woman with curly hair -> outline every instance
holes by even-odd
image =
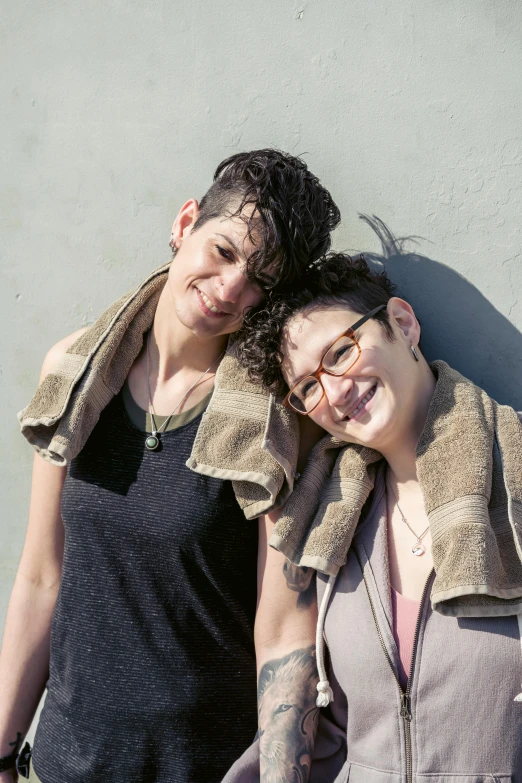
[[[286,300],[277,297],[248,319],[242,333],[240,355],[252,378],[285,397],[285,405],[300,417],[308,417],[327,433],[314,449],[294,491],[272,529],[269,542],[285,573],[298,605],[316,569],[319,610],[316,639],[294,651],[296,658],[317,656],[318,676],[302,676],[298,700],[295,682],[272,698],[270,714],[264,707],[266,677],[261,677],[259,749],[262,767],[280,770],[267,779],[305,780],[313,757],[310,779],[324,783],[378,783],[436,781],[522,780],[522,457],[522,424],[514,409],[501,405],[442,361],[426,362],[420,346],[421,328],[411,304],[396,296],[387,275],[371,271],[363,259],[334,254],[311,269],[305,285]],[[279,585],[279,596],[263,614],[272,639],[282,639],[285,616],[278,606],[288,600]],[[288,654],[269,662],[272,690],[288,669]],[[314,752],[309,721],[317,702],[324,710]],[[316,617],[316,603],[308,598],[300,610],[302,617]],[[293,734],[273,729],[294,714]],[[327,668],[324,662],[324,641],[330,654]]]

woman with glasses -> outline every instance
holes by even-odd
[[[364,260],[333,254],[311,272],[305,286],[286,301],[277,298],[249,320],[241,338],[241,360],[267,389],[285,395],[286,407],[316,423],[327,434],[316,446],[294,492],[277,521],[272,518],[268,559],[273,577],[272,601],[261,599],[257,622],[270,632],[275,654],[284,634],[300,639],[293,654],[273,658],[260,670],[258,750],[267,775],[260,780],[308,780],[312,781],[370,783],[420,780],[473,783],[488,780],[522,781],[522,504],[522,427],[515,411],[490,399],[487,394],[442,362],[427,363],[420,348],[421,327],[410,304],[398,297],[385,274],[372,272]],[[314,640],[317,605],[309,590],[315,570],[320,611]],[[308,631],[308,645],[298,630],[300,621]],[[330,655],[325,667],[323,635]],[[317,707],[326,707],[318,721]],[[313,750],[317,721],[320,729]]]

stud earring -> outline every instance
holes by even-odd
[[[413,356],[415,360],[416,361],[418,362],[419,361],[419,357],[417,352],[414,346],[412,345],[411,344],[410,348]]]

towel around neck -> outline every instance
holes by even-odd
[[[437,380],[426,423],[417,447],[417,473],[430,523],[433,557],[436,576],[431,597],[433,608],[441,613],[456,616],[510,615],[522,612],[522,426],[514,410],[496,403],[482,390],[440,360],[430,365]],[[346,444],[327,436],[317,445],[299,482],[276,525],[269,543],[294,563],[334,575],[344,563],[363,507],[374,485],[376,467],[382,456],[374,450]]]
[[[417,471],[430,521],[436,577],[431,602],[439,612],[456,615],[514,614],[522,610],[522,427],[514,411],[491,400],[486,393],[441,361],[431,365],[438,382],[417,451]],[[344,562],[363,506],[373,487],[376,465],[383,458],[374,450],[345,444],[326,435],[314,449],[303,475],[293,491],[299,439],[296,416],[249,379],[247,371],[239,365],[232,340],[217,373],[214,393],[200,425],[188,465],[192,470],[233,481],[236,497],[248,520],[286,504],[270,542],[292,561],[334,575]],[[107,403],[121,388],[143,344],[143,337],[153,322],[157,303],[168,276],[169,262],[150,274],[142,284],[110,306],[68,350],[57,368],[43,380],[29,404],[19,415],[22,433],[43,458],[64,466],[79,453]]]

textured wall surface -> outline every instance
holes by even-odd
[[[0,541],[0,621],[4,613],[22,544],[28,505],[31,450],[20,438],[15,414],[31,397],[44,353],[56,340],[94,319],[108,304],[169,256],[170,223],[184,199],[202,196],[217,162],[235,151],[271,145],[302,154],[335,195],[344,217],[334,236],[335,249],[369,251],[377,263],[384,262],[421,317],[425,352],[448,359],[502,401],[522,408],[522,278],[521,274],[522,140],[521,80],[522,76],[522,5],[514,0],[264,0],[260,3],[159,0],[45,0],[2,3],[1,38],[0,208],[3,333],[0,372],[2,459]]]

